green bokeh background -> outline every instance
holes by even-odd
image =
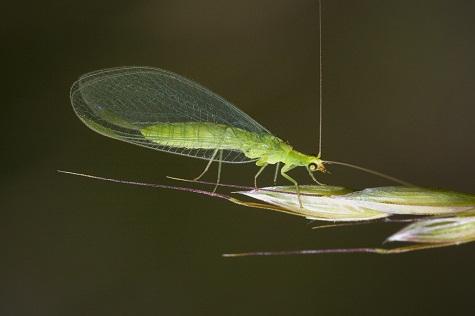
[[[167,69],[191,78],[230,100],[276,134],[304,152],[316,152],[318,112],[318,24],[315,0],[253,0],[85,1],[17,1],[2,5],[2,95],[2,181],[0,195],[0,281],[0,315],[392,315],[473,314],[474,246],[470,245],[394,256],[350,255],[225,259],[220,256],[224,252],[259,250],[376,246],[402,226],[398,224],[376,224],[315,231],[302,218],[245,208],[190,194],[100,182],[56,173],[56,168],[118,178],[166,183],[165,175],[193,177],[204,168],[204,161],[169,155],[114,141],[90,131],[75,117],[69,102],[69,87],[78,76],[91,70],[124,65],[147,65]],[[385,172],[421,185],[475,193],[475,105],[475,1],[371,1],[327,0],[324,4],[324,158],[352,162]],[[383,180],[348,169],[333,167],[331,175],[320,178],[327,183],[358,188],[389,184]],[[224,166],[223,182],[250,185],[256,166]],[[304,171],[294,171],[301,183],[308,181]],[[268,183],[272,177],[270,170],[261,180]],[[214,179],[214,169],[207,178]]]

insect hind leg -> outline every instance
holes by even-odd
[[[273,183],[275,186],[277,182],[278,173],[279,173],[280,162],[277,162],[274,176]]]
[[[213,190],[213,193],[215,193],[219,185],[220,181],[221,174],[222,160],[223,150],[219,150],[218,170],[218,171],[216,184]],[[215,154],[214,154],[212,159],[214,158]],[[210,164],[209,162],[208,165]]]
[[[261,167],[257,173],[254,177],[254,184],[256,191],[257,189],[257,179],[262,172],[267,166],[268,165],[267,163],[263,163]]]
[[[201,174],[194,178],[193,181],[196,181],[200,179],[208,170],[213,161],[217,154],[219,150],[220,149],[216,149],[213,153],[212,156],[207,164],[205,168],[201,173]],[[221,153],[222,155],[222,150]],[[221,164],[221,159],[220,162]]]

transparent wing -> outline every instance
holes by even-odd
[[[196,83],[171,72],[155,68],[141,67],[123,67],[101,70],[84,75],[72,85],[70,96],[73,108],[80,119],[90,128],[106,136],[153,149],[197,158],[210,159],[214,153],[214,149],[194,149],[175,147],[164,144],[160,145],[143,137],[140,130],[146,127],[162,123],[193,122],[208,122],[222,124],[261,134],[270,132],[246,114],[224,99]],[[254,161],[243,155],[240,151],[228,150],[223,150],[223,161],[233,163]],[[220,137],[196,140],[201,142],[206,141],[208,145],[219,147]]]

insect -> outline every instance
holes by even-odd
[[[273,135],[265,128],[239,109],[224,99],[196,83],[171,72],[155,68],[141,67],[123,67],[102,70],[84,75],[71,87],[71,101],[77,116],[91,129],[106,136],[153,149],[196,158],[208,160],[206,167],[196,180],[204,175],[213,161],[218,161],[218,185],[222,163],[242,163],[253,162],[260,167],[254,178],[254,184],[257,188],[257,178],[268,165],[277,165],[276,174],[280,163],[284,163],[279,174],[294,184],[299,194],[298,183],[286,173],[297,167],[305,167],[313,180],[318,183],[313,173],[318,171],[325,172],[324,162],[319,155],[308,155],[298,151],[281,139]]]

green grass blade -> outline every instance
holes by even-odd
[[[398,241],[424,243],[428,243],[432,244],[439,243],[452,243],[456,244],[463,243],[475,240],[475,216],[456,216],[456,217],[428,219],[417,221],[407,226],[403,229],[388,238],[388,241]]]

